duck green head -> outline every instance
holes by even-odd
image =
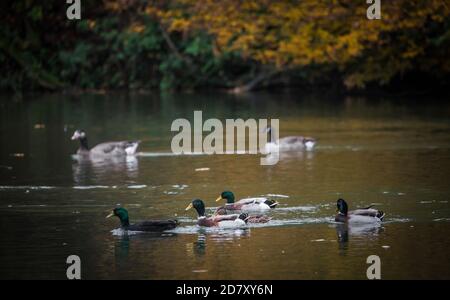
[[[128,212],[125,208],[119,207],[114,209],[113,210],[106,218],[109,218],[113,216],[117,216],[120,220],[122,226],[124,227],[129,226],[129,219]]]
[[[194,199],[188,206],[185,210],[189,210],[192,208],[194,208],[197,212],[199,216],[200,217],[205,216],[205,206],[203,201],[199,199]]]
[[[343,215],[347,216],[348,212],[348,206],[345,200],[341,198],[340,197],[337,201],[337,212],[338,212]]]
[[[235,199],[234,194],[230,191],[223,191],[220,196],[216,199],[216,203],[217,202],[221,200],[226,200],[228,204],[230,204],[234,203]]]

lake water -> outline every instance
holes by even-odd
[[[450,104],[430,98],[421,99],[392,97],[332,97],[324,95],[306,95],[293,92],[277,94],[264,93],[240,96],[213,93],[209,94],[160,95],[144,94],[67,95],[63,94],[18,97],[0,96],[0,278],[66,279],[66,258],[73,254],[80,256],[83,279],[366,279],[368,255],[379,255],[383,279],[450,279]],[[313,152],[285,154],[274,166],[260,166],[260,155],[171,155],[170,144],[174,133],[169,130],[175,118],[192,119],[194,110],[203,110],[203,119],[250,118],[280,118],[280,135],[307,135],[318,139],[317,147]],[[203,198],[210,212],[219,204],[214,201],[223,190],[232,190],[238,198],[263,196],[275,199],[281,204],[268,214],[274,219],[267,224],[236,230],[208,230],[197,228],[195,211],[183,211],[193,198]],[[142,139],[137,157],[124,160],[77,161],[73,156],[79,145],[69,139],[76,128],[86,129],[91,145],[110,140]],[[161,234],[120,235],[118,219],[104,217],[119,204],[129,209],[131,222],[155,218],[178,218],[181,222],[180,228]],[[344,197],[352,208],[375,205],[386,212],[385,222],[379,226],[343,226],[333,222],[336,199]]]

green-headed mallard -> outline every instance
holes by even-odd
[[[223,206],[218,208],[215,213],[221,215],[229,213],[229,212],[234,213],[235,211],[254,212],[258,212],[270,210],[271,208],[275,208],[278,202],[264,198],[255,198],[243,199],[235,202],[235,198],[234,194],[230,191],[225,191],[216,199],[216,203],[221,200],[226,200],[226,204]]]
[[[135,154],[140,141],[123,141],[107,142],[99,144],[89,150],[87,136],[84,130],[76,130],[73,135],[71,139],[80,141],[80,147],[77,152],[77,154],[82,155],[90,155],[103,157],[106,156],[120,156],[133,155]]]
[[[345,200],[341,198],[337,200],[337,214],[335,217],[335,222],[352,223],[368,223],[381,222],[385,216],[384,212],[371,208],[374,206],[372,205],[368,207],[357,209],[352,211],[348,211],[348,206]]]
[[[143,221],[138,223],[132,224],[129,223],[129,219],[128,212],[125,208],[120,207],[115,209],[105,218],[109,218],[113,216],[117,216],[120,220],[122,229],[132,231],[138,231],[151,232],[168,230],[173,229],[179,225],[179,222],[176,220],[153,220]]]
[[[204,202],[200,199],[195,199],[186,207],[186,211],[193,208],[197,211],[198,215],[198,219],[197,223],[199,226],[210,227],[216,227],[214,226],[225,228],[241,227],[247,225],[247,222],[254,223],[262,223],[269,222],[270,218],[263,216],[250,216],[246,213],[225,215],[215,215],[208,218],[205,214],[205,207]]]

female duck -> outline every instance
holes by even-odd
[[[230,191],[225,191],[216,199],[216,203],[221,200],[226,200],[226,204],[224,206],[220,207],[216,210],[215,214],[223,215],[229,212],[234,213],[237,211],[243,211],[247,212],[258,211],[266,211],[276,207],[279,203],[275,201],[263,198],[243,199],[235,202],[235,198],[234,194]]]
[[[269,153],[281,151],[304,150],[308,151],[313,150],[316,143],[315,139],[310,137],[296,136],[289,136],[277,139],[274,136],[272,129],[269,125],[266,129],[266,133],[269,134],[268,141],[265,146],[265,152]]]
[[[87,137],[86,133],[82,130],[76,130],[73,135],[71,139],[80,141],[80,147],[77,152],[77,154],[82,155],[107,156],[119,156],[134,155],[140,142],[141,141],[125,141],[107,142],[99,144],[89,150],[88,144]]]
[[[348,211],[348,205],[344,199],[337,199],[337,210],[338,214],[334,217],[336,222],[349,223],[378,223],[382,221],[385,215],[384,211],[380,211],[372,208],[372,205],[366,208],[357,209],[352,211]]]
[[[121,228],[124,230],[132,231],[151,232],[168,230],[173,229],[179,225],[179,222],[176,220],[150,220],[132,224],[129,223],[129,219],[128,212],[125,208],[120,207],[115,209],[105,218],[109,218],[113,216],[117,216],[120,220],[121,224]]]
[[[220,215],[215,215],[208,218],[205,214],[205,206],[203,201],[199,199],[194,199],[188,206],[185,210],[189,210],[193,208],[197,211],[198,215],[198,219],[197,224],[200,226],[209,227],[236,228],[244,226],[249,222],[252,223],[262,223],[269,222],[270,218],[263,216],[249,216],[245,213],[240,214]]]

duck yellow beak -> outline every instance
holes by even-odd
[[[218,202],[224,199],[220,196],[214,201]]]
[[[193,206],[193,204],[191,203],[186,207],[185,211],[186,211],[190,210]]]
[[[106,218],[110,218],[110,217],[114,216],[114,214],[112,211],[110,214],[106,216]]]

